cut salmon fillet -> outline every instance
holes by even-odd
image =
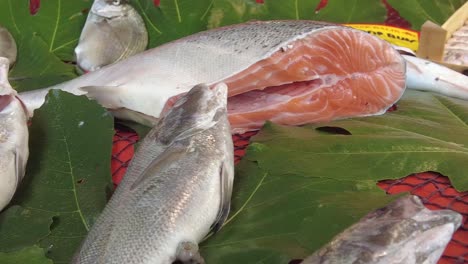
[[[280,49],[267,58],[261,60],[242,71],[224,80],[229,88],[228,111],[233,133],[239,133],[259,129],[267,120],[286,125],[298,125],[352,117],[382,114],[401,97],[405,89],[405,63],[403,58],[386,42],[364,32],[344,27],[339,28],[333,27],[323,29],[291,42]]]

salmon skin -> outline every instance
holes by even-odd
[[[115,110],[115,116],[141,122],[155,122],[150,118],[159,118],[164,108],[169,109],[172,101],[198,83],[205,83],[211,86],[224,82],[229,86],[228,112],[233,132],[238,133],[259,129],[267,119],[286,126],[351,117],[381,114],[400,98],[405,89],[405,61],[387,42],[362,31],[339,25],[321,22],[300,21],[257,21],[214,29],[192,35],[149,50],[70,81],[47,89],[23,93],[21,97],[31,111],[39,107],[43,102],[48,89],[60,89],[76,94],[86,94],[107,108]]]

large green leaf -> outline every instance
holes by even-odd
[[[204,30],[206,29],[207,21],[207,17],[212,6],[214,0],[199,0],[195,1],[191,0],[160,0],[160,7],[155,7],[152,0],[135,0],[132,5],[140,12],[146,23],[149,35],[149,46],[154,47],[163,43]]]
[[[386,9],[380,1],[372,0],[329,1],[326,7],[316,14],[315,9],[320,1],[318,0],[301,0],[285,1],[265,0],[264,4],[259,4],[252,0],[234,0],[232,1],[218,0],[214,2],[209,19],[209,27],[212,28],[220,26],[244,22],[254,19],[259,20],[291,19],[296,20],[301,19],[318,20],[341,23],[346,23],[357,22],[361,23],[366,22],[383,23],[385,19]]]
[[[90,7],[92,1],[88,0],[53,0],[41,1],[39,12],[35,15],[31,15],[29,9],[29,0],[0,0],[0,24],[7,28],[11,32],[15,39],[20,39],[24,36],[28,36],[32,33],[36,33],[45,41],[48,51],[56,55],[62,59],[69,61],[73,59],[73,50],[78,42],[79,35],[87,14],[83,11]],[[33,48],[30,52],[34,52]]]
[[[16,205],[10,207],[0,214],[0,252],[8,252],[18,250],[38,243],[42,239],[50,234],[50,227],[53,221],[53,217],[57,216],[57,213],[29,208],[25,208]]]
[[[53,261],[45,257],[44,250],[38,246],[33,246],[29,247],[16,251],[7,253],[0,252],[0,259],[2,264],[53,264]]]
[[[236,263],[240,260],[249,263],[285,263],[292,258],[302,258],[310,254],[368,212],[387,203],[390,198],[375,185],[379,180],[400,178],[415,172],[437,171],[449,176],[455,188],[468,191],[468,173],[461,164],[468,163],[468,107],[464,101],[422,92],[408,91],[400,102],[398,111],[379,116],[352,119],[300,127],[289,127],[267,123],[249,146],[243,161],[236,168],[235,187],[232,202],[232,213],[221,231],[200,246],[209,263]]]
[[[47,256],[54,260],[54,263],[67,263],[107,202],[111,185],[110,164],[113,130],[113,122],[111,116],[102,107],[82,96],[78,97],[64,92],[54,90],[49,93],[45,103],[40,109],[35,111],[30,130],[30,147],[31,153],[29,158],[25,177],[14,199],[13,204],[18,204],[24,207],[53,213],[57,215],[51,230],[51,234],[39,242],[40,246],[48,250]]]
[[[73,61],[73,50],[77,43],[86,15],[81,11],[90,6],[90,1],[81,0],[71,1],[58,0],[46,1],[42,1],[40,11],[35,15],[31,15],[28,8],[29,4],[29,0],[0,0],[0,24],[8,29],[12,34],[18,46],[18,59],[9,76],[13,87],[19,91],[24,91],[42,88],[76,77],[73,66],[62,61]]]
[[[283,170],[274,170],[269,162],[273,162],[269,153],[276,144],[284,145],[279,139],[294,139],[298,134],[290,135],[277,131],[283,129],[275,125],[268,125],[254,139],[254,144],[249,147],[247,156],[236,168],[235,184],[233,193],[231,214],[220,232],[201,244],[202,254],[208,263],[288,263],[290,259],[303,258],[310,254],[327,242],[335,235],[358,220],[368,212],[385,205],[392,199],[376,186],[375,181],[365,179],[341,180],[326,176],[314,167],[320,160],[314,161],[303,158],[295,164],[287,164]],[[274,158],[276,162],[282,159],[289,159],[289,154],[295,158],[300,155],[292,155],[288,152]],[[291,150],[298,150],[298,154],[304,153],[294,145]],[[274,137],[274,140],[264,140],[266,138]],[[303,167],[297,166],[300,162]]]
[[[62,62],[58,57],[48,51],[48,48],[44,40],[35,34],[27,33],[21,36],[21,41],[18,41],[18,58],[17,62],[9,74],[9,79],[13,87],[20,92],[47,87],[76,77],[73,66]]]
[[[399,0],[387,0],[395,9],[399,11],[400,15],[410,22],[413,29],[420,30],[421,26],[425,21],[429,20],[440,25],[441,25],[460,7],[467,1],[465,0],[442,0],[444,1],[436,0],[407,0],[403,1]]]
[[[265,141],[275,141],[275,145],[270,146],[264,157],[269,157],[268,169],[282,171],[296,166],[304,168],[303,160],[311,160],[310,169],[319,170],[324,178],[335,178],[341,180],[361,179],[374,181],[399,178],[415,172],[432,171],[437,171],[450,178],[453,186],[460,191],[468,190],[468,173],[461,164],[468,164],[468,107],[465,101],[437,95],[431,93],[408,90],[400,102],[398,111],[379,116],[342,120],[325,124],[311,125],[302,128],[272,126],[276,132],[260,138]],[[345,129],[353,135],[348,135],[324,133],[315,129],[322,126],[337,127]],[[280,160],[277,156],[284,156]]]

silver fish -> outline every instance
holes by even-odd
[[[173,108],[164,116],[145,138],[130,165],[124,178],[101,215],[93,226],[79,251],[76,254],[72,263],[94,263],[157,264],[170,263],[177,259],[183,261],[193,260],[197,263],[203,263],[202,258],[197,255],[197,244],[211,230],[215,231],[220,228],[228,215],[233,181],[233,145],[226,113],[227,87],[222,83],[211,89],[204,85],[197,85],[177,101]]]
[[[431,211],[425,208],[417,196],[408,195],[398,199],[385,207],[371,212],[355,224],[338,235],[328,244],[304,260],[301,264],[330,264],[334,263],[347,264],[357,263],[362,264],[383,264],[394,263],[417,264],[436,264],[453,234],[461,224],[462,216],[454,211],[448,210]]]
[[[16,62],[17,56],[17,46],[15,41],[13,37],[10,33],[6,28],[0,26],[0,57],[4,57],[9,59],[9,63],[10,67]]]
[[[23,178],[25,173],[25,169],[29,153],[28,144],[28,138],[27,115],[23,106],[19,99],[16,97],[17,93],[10,85],[8,81],[9,59],[0,56],[0,169],[0,212],[10,202],[19,184]]]
[[[406,55],[402,55],[407,62],[407,82],[411,84],[412,89],[431,91],[453,97],[468,100],[468,76],[465,75],[439,64],[416,57]]]
[[[84,71],[94,71],[104,66],[124,59],[145,50],[148,43],[148,34],[143,20],[136,10],[129,4],[129,0],[95,0],[90,10],[75,51],[78,69]]]

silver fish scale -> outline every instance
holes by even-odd
[[[217,216],[220,206],[221,180],[220,173],[222,168],[228,168],[230,176],[229,180],[232,186],[233,166],[233,147],[225,105],[220,109],[212,97],[202,96],[193,96],[183,104],[174,107],[144,139],[129,168],[126,175],[108,204],[88,235],[80,250],[72,263],[126,263],[130,264],[159,263],[171,263],[174,259],[177,247],[180,242],[189,241],[197,243],[208,233]],[[182,117],[192,126],[175,125]],[[224,101],[227,97],[227,91],[224,91]],[[201,107],[190,106],[194,103]]]
[[[301,21],[304,23],[298,23],[298,21],[263,21],[259,22],[251,22],[238,25],[222,27],[209,31],[191,35],[184,40],[202,46],[207,44],[212,45],[216,42],[230,50],[240,54],[244,54],[256,57],[260,54],[264,54],[276,51],[283,45],[288,43],[294,40],[302,38],[315,31],[322,28],[337,26],[337,25],[325,22],[309,21]],[[249,47],[255,47],[253,50]]]
[[[305,37],[320,30],[327,30],[335,28],[343,28],[343,26],[322,22],[312,21],[300,21],[303,23],[298,23],[298,21],[258,21],[218,28],[213,30],[198,33],[176,41],[170,44],[170,49],[177,49],[179,45],[184,48],[184,54],[190,61],[190,58],[198,58],[197,67],[191,67],[199,72],[196,76],[208,75],[201,81],[208,83],[215,83],[235,74],[259,61],[268,57],[282,48],[286,48],[288,44]],[[223,69],[213,69],[217,65],[223,65]],[[201,54],[209,54],[209,56],[198,56]],[[235,55],[235,60],[231,59]]]

